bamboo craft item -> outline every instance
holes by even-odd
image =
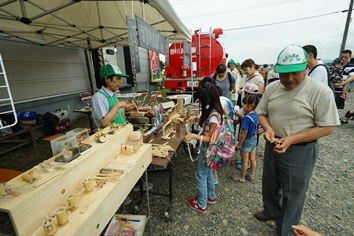
[[[170,145],[160,144],[152,144],[152,155],[157,157],[166,158],[168,157],[169,153],[169,152],[173,152],[175,151]]]

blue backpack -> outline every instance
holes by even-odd
[[[316,67],[321,66],[325,67],[326,71],[327,71],[327,75],[328,85],[333,92],[333,93],[335,97],[335,90],[330,78],[330,74],[327,66],[323,64],[318,64],[312,68],[309,72],[308,75],[310,75]]]

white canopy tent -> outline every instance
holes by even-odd
[[[97,1],[89,0],[0,0],[0,31],[3,37],[14,37],[30,43],[40,44],[46,46],[59,46],[78,47],[88,49],[92,49],[107,46],[121,46],[129,44],[127,30],[126,17],[127,15],[134,19],[136,15],[143,19],[163,35],[171,37],[170,41],[177,40],[177,41],[184,40],[191,41],[191,31],[184,25],[171,6],[168,0],[122,0],[118,1],[104,0]]]

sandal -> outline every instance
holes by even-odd
[[[254,175],[247,173],[245,177],[245,179],[250,180],[248,181],[253,181],[254,179]]]
[[[237,167],[239,170],[242,170],[242,164],[238,164]],[[249,169],[248,167],[247,172],[250,172],[250,168]]]
[[[238,175],[235,174],[231,176],[232,179],[237,182],[245,183],[245,178],[242,178]]]

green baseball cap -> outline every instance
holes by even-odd
[[[280,53],[278,57],[277,62],[275,66],[276,72],[280,73],[284,73],[297,72],[304,71],[306,68],[308,60],[308,55],[307,53],[301,46],[297,45],[292,45],[283,49]]]
[[[232,59],[231,58],[227,64],[228,65],[232,65],[232,64],[236,66],[240,66],[241,65],[237,62],[236,62]]]
[[[130,75],[123,74],[117,66],[117,74],[114,70],[112,66],[113,65],[107,64],[103,66],[100,70],[100,76],[102,79],[106,76],[116,75],[116,76],[128,78],[129,76]]]

